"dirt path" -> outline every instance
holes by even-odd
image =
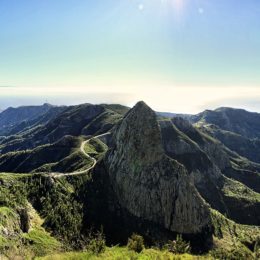
[[[92,137],[89,139],[81,143],[80,150],[85,156],[91,160],[92,160],[92,165],[88,168],[84,170],[76,171],[70,173],[52,172],[44,172],[32,173],[32,175],[41,175],[50,176],[54,178],[61,178],[65,176],[72,176],[84,174],[88,173],[88,172],[96,166],[97,162],[97,160],[85,152],[84,148],[85,146],[90,140],[98,138],[111,134],[111,132],[108,132],[106,133]],[[0,174],[14,174],[14,175],[18,173],[16,173],[0,172]],[[26,173],[29,174],[31,173]]]
[[[103,134],[95,136],[87,140],[82,142],[80,147],[80,151],[88,158],[92,160],[92,165],[88,168],[84,170],[72,172],[73,173],[60,173],[54,172],[47,174],[55,178],[60,178],[66,176],[72,176],[84,174],[88,173],[88,172],[96,166],[97,162],[97,160],[85,152],[84,148],[85,146],[90,140],[102,137],[110,134],[110,132],[108,132]]]

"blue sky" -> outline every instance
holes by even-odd
[[[197,112],[205,108],[214,108],[221,105],[240,107],[260,111],[260,106],[257,102],[260,98],[260,1],[256,0],[135,0],[43,0],[0,0],[0,108],[13,105],[48,102],[60,104],[87,102],[116,102],[131,105],[142,98],[155,109],[182,112]]]

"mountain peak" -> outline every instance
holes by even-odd
[[[233,111],[241,111],[248,112],[246,110],[238,108],[226,107],[220,107],[216,109],[213,111],[218,112]]]
[[[124,147],[124,151],[128,152],[133,152],[133,157],[132,155],[131,160],[139,159],[142,164],[150,163],[152,161],[156,161],[160,159],[163,153],[163,148],[162,148],[160,131],[155,112],[151,109],[148,105],[141,101],[136,104],[125,116],[117,131],[115,138],[120,144],[125,143]],[[142,157],[142,160],[139,158]]]
[[[137,102],[135,106],[129,111],[133,111],[131,112],[135,111],[142,112],[142,111],[147,112],[149,111],[153,113],[155,112],[143,101],[138,101],[140,102]]]

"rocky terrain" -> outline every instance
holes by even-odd
[[[260,231],[260,166],[257,155],[260,129],[260,114],[240,110],[225,108],[203,112],[197,115],[175,115],[171,116],[167,113],[155,113],[145,102],[139,102],[131,109],[118,105],[97,105],[85,104],[76,106],[58,107],[47,105],[32,107],[10,108],[0,113],[0,173],[0,256],[13,257],[13,252],[18,255],[31,258],[65,250],[83,249],[87,243],[90,232],[102,229],[108,245],[126,245],[128,239],[134,232],[143,237],[147,247],[156,246],[162,248],[169,240],[173,241],[178,233],[190,243],[193,254],[223,254],[223,259],[250,259],[256,256]],[[239,258],[232,258],[234,247]],[[72,175],[77,170],[83,174]],[[230,254],[230,258],[224,258]],[[94,159],[95,163],[91,168]]]

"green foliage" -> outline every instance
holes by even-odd
[[[16,209],[19,207],[26,205],[26,198],[27,192],[25,187],[21,185],[16,181],[12,180],[11,180],[6,183],[3,183],[6,185],[0,185],[0,206],[9,207]]]
[[[128,243],[127,246],[129,250],[132,250],[138,253],[142,252],[145,248],[144,244],[144,240],[143,237],[137,234],[132,234],[132,236],[128,239]]]
[[[219,254],[219,259],[239,259],[239,256],[244,255],[244,257],[247,256],[247,259],[252,259],[253,253],[251,250],[258,247],[259,228],[252,226],[240,225],[228,219],[224,216],[215,210],[211,210],[212,223],[214,227],[214,233],[216,242],[216,249],[211,252],[212,255],[216,255],[216,258]],[[253,254],[257,255],[257,251]]]
[[[98,159],[102,157],[107,150],[108,149],[106,145],[101,141],[97,138],[91,138],[88,143],[87,142],[84,148],[85,152],[91,156],[98,160]]]
[[[252,256],[252,255],[249,250],[241,249],[243,248],[238,248],[234,247],[234,248],[228,251],[224,249],[221,248],[217,249],[211,251],[210,254],[214,259],[225,260],[236,260],[249,259],[253,259]]]
[[[90,232],[88,237],[87,240],[86,248],[88,252],[90,252],[96,255],[98,255],[105,252],[106,246],[105,236],[104,235],[102,230],[95,233],[91,232]]]
[[[13,210],[11,208],[5,207],[0,207],[0,235],[2,231],[2,229],[6,229],[7,230],[13,234],[21,232],[20,231],[20,218],[18,214]]]
[[[31,177],[31,180],[27,182],[29,193],[29,198],[34,206],[40,213],[45,219],[44,226],[47,230],[52,231],[53,234],[61,239],[66,243],[75,248],[80,245],[82,224],[83,214],[82,208],[82,204],[78,202],[71,186],[66,182],[68,181],[60,179],[54,180],[48,177],[40,176],[35,175]]]
[[[33,250],[34,254],[38,256],[42,256],[52,252],[56,250],[60,249],[61,244],[54,238],[49,235],[48,233],[43,230],[39,229],[33,229],[35,230],[31,230],[28,234],[24,234],[24,243],[25,245],[29,245],[32,250]]]
[[[260,201],[260,194],[256,192],[255,192],[243,184],[237,181],[231,179],[225,178],[225,181],[224,185],[222,189],[224,193],[227,197],[232,197],[241,200],[245,201],[249,201],[251,203],[259,203]]]
[[[254,255],[255,259],[260,259],[260,237],[258,237],[254,247]]]
[[[181,235],[177,235],[176,240],[170,241],[168,243],[166,246],[166,247],[169,251],[170,252],[174,254],[182,254],[189,253],[191,249],[190,244],[188,242],[184,241]]]

